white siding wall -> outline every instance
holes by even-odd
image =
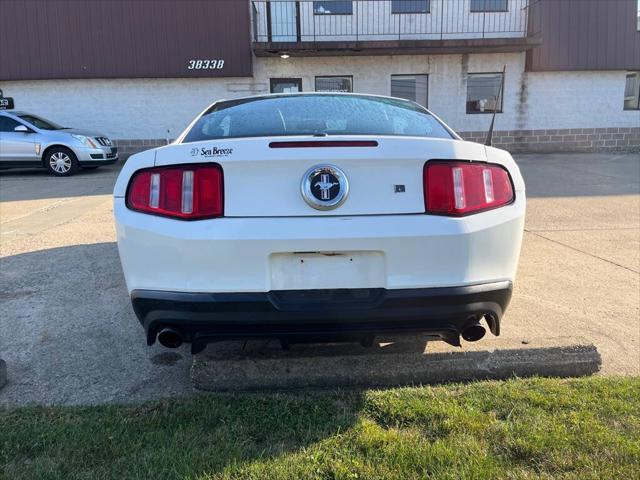
[[[618,127],[640,127],[640,112],[622,110],[625,79],[625,71],[532,73],[524,73],[524,54],[487,54],[419,56],[323,57],[301,58],[254,58],[254,77],[231,79],[135,79],[20,81],[0,82],[5,95],[14,97],[18,108],[42,115],[65,125],[97,130],[114,138],[127,139],[175,138],[194,116],[215,100],[269,92],[269,77],[302,77],[304,91],[313,91],[315,75],[353,75],[355,92],[389,95],[391,74],[429,74],[429,108],[458,131],[486,130],[490,121],[490,115],[466,115],[466,73],[499,72],[506,63],[507,68],[503,115],[499,113],[496,128],[500,130]]]
[[[623,105],[626,71],[577,71],[575,72],[542,72],[525,74],[527,79],[526,112],[524,118],[527,128],[563,128],[640,127],[640,111],[623,110]]]
[[[216,99],[251,94],[251,92],[229,92],[235,83],[248,84],[252,79],[131,79],[16,81],[0,82],[0,87],[6,96],[14,96],[17,110],[24,110],[41,115],[63,125],[95,130],[116,139],[150,139],[175,138],[197,114]],[[267,88],[263,83],[262,88]]]
[[[497,128],[501,130],[619,127],[640,127],[640,115],[639,111],[623,111],[623,100],[626,71],[555,72],[529,73],[524,72],[525,53],[506,54],[490,54],[410,56],[330,57],[296,58],[283,59],[277,58],[257,59],[254,65],[255,74],[261,78],[280,77],[302,77],[304,91],[313,91],[315,76],[330,75],[353,75],[354,92],[390,95],[391,74],[429,74],[429,108],[458,131],[485,130],[488,126],[491,115],[466,114],[466,73],[500,72],[506,64],[503,114],[498,114]]]

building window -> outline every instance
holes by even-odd
[[[405,99],[413,101],[423,106],[427,107],[428,103],[428,75],[424,74],[418,75],[391,75],[391,96]]]
[[[270,78],[270,93],[296,93],[302,91],[302,78]]]
[[[353,14],[352,1],[338,0],[326,0],[322,1],[313,1],[313,8],[314,14],[325,15],[350,15]]]
[[[508,12],[508,0],[470,0],[470,12]]]
[[[631,72],[626,75],[626,79],[624,97],[624,110],[636,110],[640,109],[640,72]]]
[[[315,92],[353,92],[353,76],[322,76],[320,77],[315,77]]]
[[[417,13],[430,13],[430,0],[392,0],[392,14]]]
[[[502,112],[502,100],[503,95],[500,95],[500,89],[503,79],[503,73],[483,73],[479,74],[468,74],[467,81],[467,92],[466,113],[485,113]]]

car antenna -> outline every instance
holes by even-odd
[[[495,121],[496,117],[496,113],[499,105],[501,105],[502,99],[502,95],[504,86],[504,82],[506,69],[506,65],[503,65],[503,69],[499,92],[496,101],[490,126],[485,142],[485,146],[492,146],[492,140]]]

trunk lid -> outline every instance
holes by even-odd
[[[424,213],[423,182],[423,168],[426,161],[432,159],[486,161],[485,148],[479,144],[455,140],[418,137],[368,136],[355,135],[322,137],[279,137],[214,140],[172,145],[157,149],[155,166],[177,164],[214,162],[220,164],[224,173],[224,191],[225,217],[351,216],[356,215],[409,214]],[[317,165],[333,165],[345,173],[349,186],[349,192],[344,202],[335,209],[319,210],[309,205],[303,196],[301,185],[306,172]],[[377,141],[377,146],[325,146],[322,142],[337,142]],[[292,142],[284,148],[273,148],[272,142]],[[317,146],[303,146],[294,142],[317,142]]]

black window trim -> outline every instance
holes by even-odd
[[[478,75],[503,75],[503,72],[467,72],[467,94],[465,97],[465,106],[466,114],[472,115],[475,114],[492,114],[495,112],[492,110],[483,112],[477,111],[469,111],[467,106],[468,90],[469,86],[468,81],[469,76]],[[500,96],[500,106],[499,110],[495,111],[496,114],[500,114],[504,113],[504,88],[506,84],[506,71],[502,79],[503,90]]]
[[[314,78],[314,92],[323,93],[355,93],[354,90],[354,86],[353,75],[316,75]],[[322,91],[318,92],[317,87],[317,82],[318,78],[350,78],[351,82],[351,91],[349,92],[344,92]]]
[[[17,119],[16,120],[31,130],[37,129],[36,125],[29,121],[24,119],[17,115],[16,114]],[[39,118],[35,115],[23,112],[21,114],[27,115],[27,116]]]
[[[427,78],[427,91],[426,106],[421,104],[417,102],[413,102],[428,110],[429,100],[430,89],[429,88],[429,77],[430,77],[429,73],[393,73],[389,75],[391,76],[390,77],[389,91],[391,95],[391,89],[392,85],[391,82],[394,76],[416,76],[420,75],[428,77]]]
[[[297,83],[299,86],[299,93],[303,93],[302,86],[302,77],[274,77],[269,79],[270,93],[275,93],[273,90],[274,84],[278,82],[282,82]]]
[[[636,111],[640,110],[640,84],[638,87],[639,92],[637,97],[636,98],[636,104],[635,108],[627,108],[625,105],[625,98],[626,98],[623,94],[623,111]],[[640,83],[640,71],[636,72],[632,71],[627,71],[626,75],[625,76],[625,91],[626,89],[626,79],[631,76],[635,76],[638,83]]]
[[[424,15],[431,14],[431,0],[409,0],[412,1],[424,1],[428,2],[426,7],[428,7],[426,11],[420,11],[404,12],[394,11],[394,2],[395,1],[391,0],[391,14],[395,15],[412,14],[420,14]]]
[[[505,0],[505,9],[503,10],[485,10],[487,9],[479,10],[475,10],[472,8],[473,2],[474,1],[470,1],[469,5],[470,7],[470,13],[502,13],[509,12],[509,0]]]
[[[341,0],[344,1],[350,1],[351,5],[351,12],[347,13],[321,13],[316,11],[315,6],[315,2],[318,1],[323,1],[321,0],[314,0],[312,3],[312,7],[313,13],[314,15],[323,16],[349,16],[353,15],[353,0]]]

